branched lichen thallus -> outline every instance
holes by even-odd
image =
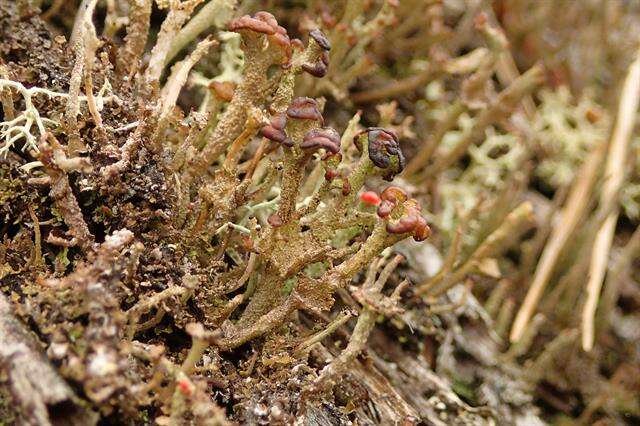
[[[199,194],[205,201],[201,205],[199,222],[207,220],[208,212],[212,208],[221,213],[217,214],[224,222],[230,219],[230,213],[240,207],[239,199],[244,201],[244,191],[249,183],[245,175],[245,182],[238,182],[238,161],[251,139],[268,118],[263,111],[268,98],[272,99],[269,109],[271,121],[277,124],[292,103],[296,75],[307,72],[317,77],[322,76],[328,66],[329,43],[320,30],[311,30],[306,48],[300,40],[289,38],[285,29],[280,26],[272,15],[266,12],[259,12],[252,16],[245,15],[230,21],[228,29],[241,34],[244,59],[241,81],[227,97],[228,104],[222,114],[218,117],[214,128],[203,142],[199,142],[195,150],[190,151],[182,171],[180,203],[178,210],[181,224],[190,199],[190,191],[202,185],[193,185],[200,178],[208,179],[209,167],[223,154],[227,152],[223,167],[218,169],[211,185]],[[200,231],[201,223],[196,223],[194,234]],[[260,160],[263,150],[258,150],[256,161]],[[216,205],[216,198],[222,205]],[[218,228],[223,223],[215,223]]]
[[[333,293],[338,288],[344,288],[354,276],[386,248],[409,236],[419,241],[426,239],[430,232],[425,219],[420,215],[420,206],[400,188],[392,186],[382,191],[376,213],[358,201],[357,195],[368,176],[379,175],[388,181],[403,169],[404,159],[395,134],[382,128],[369,128],[356,135],[356,146],[360,152],[360,158],[352,162],[341,155],[339,134],[333,129],[321,126],[323,121],[314,100],[307,98],[296,98],[283,116],[279,116],[263,129],[263,134],[281,143],[285,151],[280,204],[277,211],[269,219],[269,227],[262,232],[255,247],[264,271],[256,285],[255,291],[237,326],[239,331],[274,316],[269,314],[284,306],[321,311],[330,309],[333,304]],[[314,152],[325,167],[325,176],[308,203],[316,201],[315,209],[308,209],[299,194],[306,167],[314,157]],[[310,265],[316,265],[323,271],[320,275],[307,272]],[[275,327],[286,318],[280,315],[270,328]]]
[[[296,309],[328,310],[333,304],[333,292],[346,284],[386,247],[410,235],[421,241],[429,235],[429,229],[417,203],[399,188],[391,187],[381,193],[381,204],[377,213],[356,198],[369,176],[380,176],[389,182],[404,168],[404,159],[395,133],[381,128],[369,128],[356,135],[354,143],[346,143],[349,152],[341,152],[342,139],[337,131],[325,126],[320,107],[315,99],[301,97],[293,99],[295,76],[303,71],[319,78],[327,71],[330,43],[319,30],[311,31],[306,49],[299,40],[292,40],[271,14],[260,12],[231,20],[228,29],[240,33],[245,57],[242,80],[237,86],[224,112],[200,149],[191,150],[182,168],[181,185],[182,191],[180,211],[184,211],[195,189],[199,188],[198,217],[191,229],[192,234],[209,235],[210,229],[230,229],[235,213],[245,205],[255,191],[245,191],[251,183],[238,173],[239,159],[256,131],[266,139],[260,144],[282,149],[282,155],[275,165],[272,154],[263,164],[279,169],[279,195],[275,212],[250,235],[250,244],[242,249],[251,251],[255,260],[254,277],[242,298],[249,302],[235,325],[228,320],[217,344],[221,349],[229,349],[272,330],[285,322]],[[211,179],[210,168],[226,152],[224,160]],[[263,112],[268,99],[272,99],[268,119]],[[312,169],[324,168],[324,173],[306,173]],[[302,188],[312,188],[311,194],[301,195]],[[264,153],[274,153],[270,147]]]

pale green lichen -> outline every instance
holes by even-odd
[[[608,137],[610,122],[609,118],[606,114],[592,99],[588,93],[583,94],[579,99],[575,100],[566,86],[561,86],[556,91],[542,90],[540,94],[541,103],[535,119],[532,124],[535,140],[542,150],[542,159],[534,171],[549,185],[556,188],[566,185],[572,180],[578,167],[584,160],[588,152],[597,144]]]

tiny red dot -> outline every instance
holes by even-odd
[[[376,206],[380,204],[381,200],[377,193],[372,191],[366,191],[360,194],[360,200],[367,205]]]

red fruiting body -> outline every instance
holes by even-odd
[[[216,96],[221,99],[227,102],[231,101],[233,97],[235,88],[235,84],[231,82],[218,82],[214,81],[209,84],[209,88],[212,89]]]
[[[271,118],[269,125],[264,126],[261,130],[261,134],[268,139],[277,142],[281,143],[286,146],[289,147],[293,146],[293,141],[289,139],[285,131],[286,122],[286,118],[285,114],[277,114]]]
[[[387,223],[386,228],[389,233],[398,234],[403,234],[407,233],[412,232],[416,225],[416,218],[413,216],[406,217],[402,217],[396,222],[391,222]]]
[[[228,27],[229,31],[237,32],[243,30],[249,30],[260,33],[271,35],[275,34],[276,30],[277,23],[276,21],[275,26],[263,20],[258,18],[258,14],[253,17],[246,15],[236,18],[230,21]]]
[[[182,379],[184,380],[179,380],[177,383],[178,388],[182,394],[188,397],[192,395],[193,391],[192,386],[189,382],[188,380]]]
[[[275,228],[279,227],[283,225],[282,218],[277,214],[279,213],[273,213],[268,217],[267,221],[271,226]]]
[[[398,219],[387,223],[386,228],[387,232],[394,234],[404,234],[411,233],[415,241],[423,241],[430,235],[431,231],[426,221],[420,214],[421,208],[415,199],[407,199],[407,194],[401,189],[393,186],[386,189],[381,195],[382,201],[378,209],[378,216],[384,219],[388,218],[392,211],[402,202],[404,210],[402,216]]]
[[[331,181],[337,177],[338,175],[338,174],[337,170],[332,169],[328,169],[325,173],[325,179],[329,181]]]
[[[280,130],[284,130],[286,125],[286,118],[285,114],[281,113],[272,117],[270,121],[270,125],[275,128]]]
[[[329,62],[329,57],[328,52],[331,48],[331,44],[324,34],[319,29],[313,29],[309,35],[317,43],[320,48],[324,50],[321,55],[315,63],[311,64],[306,63],[302,65],[302,69],[311,75],[320,78],[327,74]]]
[[[348,179],[345,178],[343,181],[342,190],[342,195],[345,196],[349,195],[349,194],[351,191],[351,186],[348,180]]]
[[[366,191],[360,194],[360,200],[365,204],[372,206],[376,206],[380,204],[381,203],[381,199],[376,192],[372,191]]]
[[[264,11],[260,11],[255,13],[254,18],[261,20],[268,23],[271,26],[275,29],[279,27],[278,23],[275,17],[271,13]]]
[[[390,186],[384,190],[380,195],[382,200],[389,201],[395,203],[403,202],[408,199],[408,195],[403,189],[396,186]]]
[[[388,217],[395,206],[395,204],[389,201],[385,201],[387,200],[381,202],[377,210],[377,214],[380,218],[384,218],[383,219]]]
[[[340,150],[340,136],[334,128],[327,127],[321,128],[313,129],[306,133],[299,147],[305,150],[315,150],[323,148],[332,154],[337,154]]]
[[[273,141],[282,143],[287,146],[291,146],[294,144],[289,140],[288,140],[285,132],[281,130],[273,128],[272,126],[266,126],[261,129],[261,134],[266,138]]]
[[[427,224],[425,219],[416,211],[412,210],[407,212],[407,215],[403,216],[396,222],[389,222],[386,227],[387,232],[397,234],[411,233],[415,241],[422,241],[429,237],[431,233],[429,226]]]
[[[314,99],[306,97],[296,97],[291,103],[286,112],[286,115],[290,118],[308,120],[315,120],[323,124],[324,122],[317,103]]]
[[[286,30],[282,27],[277,27],[276,32],[273,36],[272,40],[277,44],[281,46],[290,48],[291,46],[291,42],[287,34]]]
[[[354,141],[357,147],[361,150],[360,135],[367,132],[368,148],[368,153],[369,157],[375,166],[385,170],[383,177],[386,181],[391,181],[397,173],[399,173],[404,169],[405,163],[404,156],[400,148],[397,136],[392,131],[376,127],[371,127],[360,132],[354,137]],[[397,158],[397,163],[394,168],[390,168],[393,156]]]
[[[419,216],[419,220],[415,227],[413,236],[414,240],[419,242],[424,240],[428,238],[431,234],[431,230],[423,216]]]
[[[278,25],[277,21],[273,15],[267,12],[262,11],[256,13],[253,17],[246,15],[231,20],[228,26],[229,31],[238,32],[243,30],[247,30],[267,35],[270,41],[284,49],[284,56],[283,63],[288,63],[291,56],[291,41],[288,36],[286,29]]]
[[[321,54],[320,59],[323,64],[328,67],[329,63],[329,59],[330,59],[329,55],[327,51],[326,51]]]
[[[380,196],[382,201],[379,206],[377,212],[378,216],[382,218],[387,218],[398,203],[401,203],[407,200],[408,197],[405,191],[398,187],[394,186],[390,186],[383,191]]]
[[[313,29],[315,30],[310,31],[309,36],[315,40],[316,42],[323,50],[328,51],[331,49],[331,45],[329,41],[323,32],[318,29]]]
[[[309,74],[315,77],[320,78],[324,77],[326,75],[328,68],[323,62],[318,61],[312,65],[306,63],[302,65],[302,69]]]

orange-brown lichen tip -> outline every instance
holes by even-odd
[[[293,100],[291,104],[288,108],[286,112],[287,116],[291,118],[297,119],[312,120],[323,122],[323,117],[319,110],[318,104],[314,99],[306,97],[298,97]]]
[[[368,154],[370,159],[376,167],[386,170],[382,178],[390,182],[395,175],[403,170],[405,165],[405,159],[400,147],[398,139],[396,135],[393,131],[377,127],[372,127],[364,130],[355,135],[354,140],[356,147],[360,150],[362,150],[359,136],[366,133],[368,138]],[[397,162],[392,167],[392,158],[397,158]]]
[[[396,186],[390,186],[383,191],[380,195],[381,202],[377,210],[377,215],[381,218],[387,218],[398,204],[405,202],[408,198],[407,193],[402,189]]]
[[[380,196],[382,200],[389,201],[395,203],[400,203],[406,201],[408,197],[407,193],[401,188],[396,186],[389,186],[382,192]]]
[[[331,44],[323,32],[318,29],[313,29],[309,34],[310,37],[315,40],[316,43],[324,50],[329,51],[331,48]]]
[[[248,15],[246,15],[236,18],[229,22],[228,29],[233,32],[238,32],[242,30],[248,30],[268,35],[272,35],[276,34],[277,22],[275,22],[275,26],[270,22],[266,21],[262,19],[258,19],[258,13],[255,18]]]
[[[209,88],[215,93],[215,95],[219,98],[224,101],[229,102],[232,100],[234,93],[235,88],[235,84],[231,82],[221,82],[213,81],[209,84]]]
[[[337,131],[329,127],[313,129],[306,133],[300,146],[302,149],[309,150],[314,150],[323,148],[329,151],[333,154],[340,152],[340,136]]]

